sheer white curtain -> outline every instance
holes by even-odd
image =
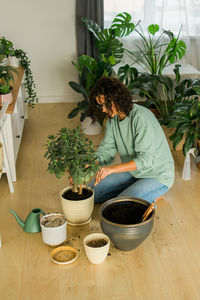
[[[134,22],[135,23],[141,19],[141,24],[144,30],[151,24],[158,24],[161,28],[172,31],[176,35],[177,35],[182,25],[181,38],[187,43],[187,54],[185,59],[200,71],[200,0],[104,0],[104,27],[109,27],[114,17],[119,13],[125,11],[131,14]],[[132,35],[124,39],[125,47],[129,48],[133,48],[134,41],[132,40],[136,38],[136,34],[133,33]]]

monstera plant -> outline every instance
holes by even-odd
[[[124,48],[123,43],[118,39],[127,36],[132,33],[136,26],[133,22],[131,22],[132,18],[131,15],[126,12],[118,14],[113,20],[110,28],[106,28],[102,30],[98,24],[92,20],[88,19],[84,17],[81,18],[84,23],[89,31],[94,35],[96,41],[96,45],[99,52],[100,59],[108,62],[109,64],[114,65],[120,62],[123,57],[124,53]]]
[[[68,114],[68,118],[73,118],[80,112],[80,121],[82,121],[88,116],[90,116],[89,98],[89,94],[91,90],[97,81],[103,76],[111,76],[112,72],[112,67],[120,62],[123,57],[124,52],[124,48],[122,42],[118,39],[128,35],[134,30],[135,26],[131,21],[131,15],[125,12],[117,15],[114,19],[112,23],[110,28],[106,28],[102,30],[98,24],[94,21],[90,19],[83,17],[81,18],[83,22],[89,31],[94,35],[99,56],[98,60],[96,60],[92,57],[85,55],[78,57],[78,63],[72,62],[77,70],[79,76],[80,82],[78,83],[71,81],[69,83],[70,87],[75,91],[82,94],[83,98],[72,111]],[[104,114],[99,114],[99,120],[102,125],[104,118]]]

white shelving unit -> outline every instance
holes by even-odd
[[[25,101],[25,94],[23,84],[23,76],[24,72],[23,69],[19,68],[19,77],[15,76],[14,84],[13,89],[13,103],[8,106],[5,116],[4,125],[2,130],[3,132],[5,147],[7,150],[8,159],[10,168],[11,177],[13,182],[15,182],[17,178],[16,173],[16,162],[17,158],[22,137],[25,119],[27,116],[27,109]]]

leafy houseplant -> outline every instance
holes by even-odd
[[[38,99],[37,94],[35,90],[36,87],[34,81],[32,72],[30,68],[30,64],[31,62],[27,55],[27,53],[21,49],[17,49],[16,51],[15,49],[15,55],[18,59],[19,58],[21,66],[24,68],[25,72],[25,80],[24,85],[27,92],[28,97],[27,95],[26,102],[28,103],[29,107],[33,108],[35,106],[35,102],[38,103]]]
[[[18,72],[16,68],[9,66],[1,64],[0,65],[0,105],[3,101],[4,100],[8,100],[10,105],[12,103],[13,99],[11,92],[12,90],[12,83],[14,80],[14,73],[18,74]]]
[[[193,145],[195,141],[200,139],[200,102],[198,96],[183,102],[176,105],[176,108],[173,113],[171,117],[169,122],[168,127],[171,127],[176,128],[175,132],[170,136],[170,140],[173,141],[173,145],[174,149],[175,150],[177,146],[183,138],[184,134],[186,136],[185,138],[185,142],[183,146],[183,154],[186,155],[186,154]]]
[[[139,44],[136,45],[136,51],[132,51],[125,49],[126,53],[132,60],[131,66],[136,63],[143,67],[145,67],[147,71],[151,74],[157,74],[161,75],[164,68],[173,63],[175,63],[182,58],[185,54],[186,49],[186,45],[183,40],[179,40],[180,30],[176,38],[173,33],[169,30],[163,30],[161,34],[157,38],[156,35],[159,31],[159,25],[155,24],[149,25],[147,31],[148,36],[147,38],[139,23],[139,31],[136,27],[135,30],[139,35],[141,39],[141,45]]]
[[[131,22],[132,16],[126,12],[124,12],[117,15],[113,20],[110,28],[106,28],[102,30],[98,24],[92,20],[82,17],[81,19],[84,23],[89,31],[94,35],[96,41],[96,45],[98,50],[100,59],[109,62],[112,66],[120,62],[124,54],[124,50],[123,43],[118,39],[127,36],[134,30],[137,25]]]
[[[101,76],[106,75],[108,76],[111,75],[111,68],[109,64],[103,61],[98,62],[93,58],[89,56],[85,55],[83,55],[78,58],[78,63],[73,62],[73,64],[76,68],[78,72],[80,80],[80,83],[75,83],[77,82],[71,81],[69,83],[70,87],[76,92],[82,94],[83,98],[72,111],[68,114],[68,118],[72,118],[75,117],[79,112],[80,114],[80,121],[82,122],[86,117],[90,116],[89,98],[89,94],[92,88]],[[102,124],[104,118],[104,114],[103,113],[99,115],[99,122]]]
[[[75,91],[83,95],[84,99],[78,103],[76,107],[68,114],[68,118],[74,118],[80,111],[80,121],[82,121],[88,116],[90,116],[89,98],[89,94],[91,90],[97,81],[103,76],[111,76],[112,72],[112,66],[120,62],[123,56],[124,52],[124,48],[122,43],[118,38],[128,35],[134,30],[135,26],[131,21],[131,16],[127,13],[121,13],[116,16],[113,21],[111,27],[102,30],[98,24],[92,20],[82,17],[81,19],[86,26],[89,31],[94,35],[99,55],[98,61],[92,57],[85,55],[80,56],[77,63],[72,62],[76,68],[78,72],[80,80],[80,83],[70,81],[69,84]],[[105,114],[100,114],[99,119],[101,125],[105,116]]]
[[[169,122],[170,118],[175,108],[176,104],[186,101],[193,96],[200,95],[200,80],[191,78],[182,80],[181,79],[179,71],[180,65],[176,65],[174,71],[176,78],[175,80],[171,79],[169,76],[153,74],[142,74],[141,76],[137,76],[134,82],[133,82],[128,86],[133,94],[137,94],[141,96],[145,99],[144,105],[149,108],[153,103],[158,110],[160,115],[160,122],[166,126]]]
[[[90,180],[91,177],[94,176],[99,167],[95,157],[95,153],[93,143],[81,133],[79,125],[76,129],[62,128],[56,135],[52,135],[48,136],[47,144],[46,145],[47,151],[44,156],[49,160],[48,169],[51,173],[55,173],[56,177],[59,178],[67,173],[69,179],[72,178],[73,182],[73,192],[75,193],[82,194],[82,185]]]
[[[11,87],[9,85],[0,83],[0,95],[4,94],[2,95],[7,94],[11,92]]]
[[[15,55],[15,51],[13,45],[13,43],[5,38],[6,37],[1,37],[0,40],[0,55],[8,57],[9,56],[13,56]]]
[[[74,226],[86,224],[90,222],[94,204],[94,191],[88,186],[82,184],[87,183],[99,168],[97,161],[96,161],[94,149],[92,142],[81,133],[80,126],[74,129],[62,128],[55,136],[53,135],[49,136],[46,146],[47,150],[45,156],[49,161],[48,166],[48,170],[59,178],[68,173],[68,179],[72,179],[73,183],[73,188],[69,187],[64,188],[60,193],[62,209],[66,217],[69,224]]]
[[[28,97],[27,95],[26,102],[28,103],[29,107],[34,107],[35,101],[36,103],[38,102],[38,98],[35,89],[36,87],[34,81],[32,72],[30,68],[30,60],[28,57],[26,52],[21,49],[16,49],[13,47],[13,43],[5,38],[6,37],[1,37],[0,40],[0,54],[1,58],[7,57],[10,56],[14,56],[19,59],[21,66],[24,68],[25,72],[25,80],[24,84]]]

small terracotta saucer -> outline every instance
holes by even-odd
[[[78,251],[74,248],[69,246],[59,246],[61,247],[57,247],[53,250],[52,250],[50,254],[52,259],[54,263],[63,265],[64,264],[69,264],[73,262],[77,259],[78,255]]]

